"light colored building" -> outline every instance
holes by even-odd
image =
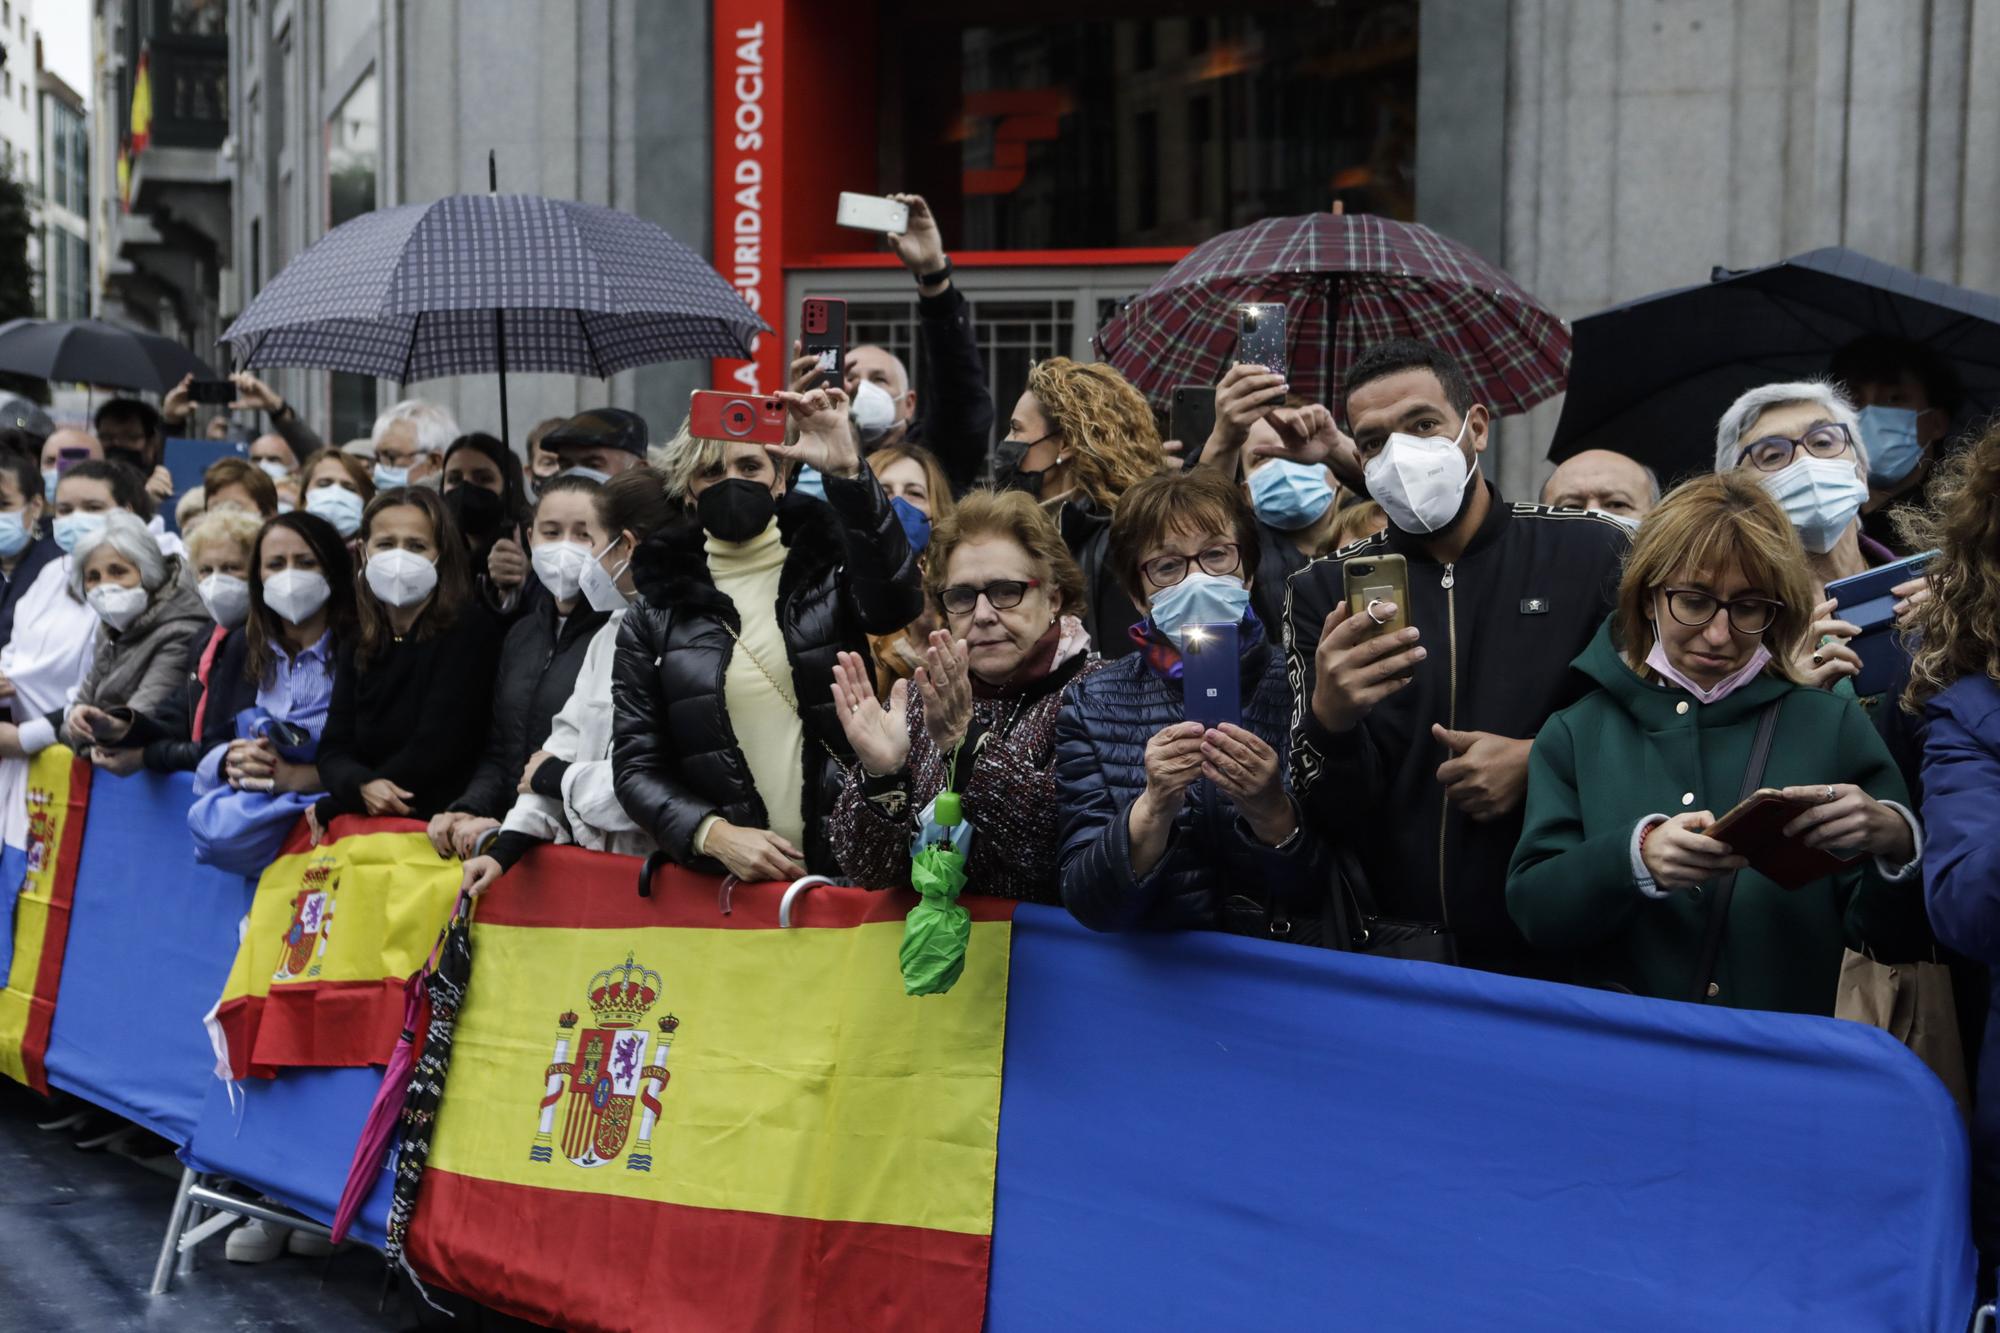
[[[40,176],[40,157],[37,118],[37,52],[31,0],[0,0],[0,46],[5,52],[5,63],[0,66],[0,165],[33,196]]]
[[[89,254],[90,180],[87,118],[81,96],[47,68],[38,69],[39,127],[40,256],[37,264],[43,317],[51,319],[82,319],[90,314],[90,265]]]

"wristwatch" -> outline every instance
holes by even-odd
[[[281,398],[277,407],[267,414],[274,422],[292,414],[293,410],[288,401]]]
[[[942,267],[933,272],[916,276],[917,286],[922,287],[935,285],[945,282],[953,276],[954,267],[948,254],[944,259]]]

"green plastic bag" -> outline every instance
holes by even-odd
[[[935,804],[935,817],[946,837],[919,849],[913,858],[911,880],[921,899],[907,917],[899,957],[907,995],[914,996],[946,993],[962,975],[971,929],[970,912],[956,902],[966,883],[965,855],[952,844],[963,840],[950,837],[960,822],[958,798],[952,792],[941,793]]]

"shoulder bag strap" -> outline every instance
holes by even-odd
[[[1693,1002],[1706,1004],[1727,922],[1738,872],[1732,871],[1722,879],[1716,890],[1705,927],[1690,998]],[[1761,787],[1773,740],[1777,718],[1783,701],[1782,697],[1766,706],[1760,715],[1738,802],[1747,799]]]

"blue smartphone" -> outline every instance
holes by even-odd
[[[1241,726],[1241,693],[1239,659],[1239,627],[1235,624],[1187,626],[1182,635],[1184,702],[1186,719],[1213,729],[1223,723]]]
[[[1836,617],[1859,626],[1863,632],[1848,643],[1861,659],[1863,668],[1853,681],[1856,694],[1865,698],[1889,690],[1907,653],[1896,633],[1892,588],[1919,576],[1937,551],[1929,551],[1826,584],[1825,595],[1837,601]]]

